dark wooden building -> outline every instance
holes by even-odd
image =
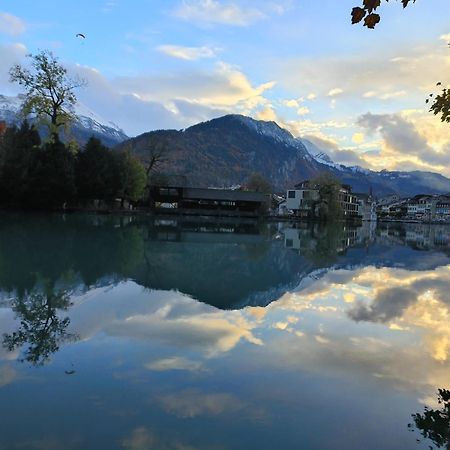
[[[154,210],[159,212],[187,214],[218,215],[241,216],[256,216],[260,215],[266,211],[269,203],[269,196],[265,194],[261,193],[237,190],[198,188],[173,186],[152,186],[150,190],[150,196],[151,206]]]

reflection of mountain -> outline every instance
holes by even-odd
[[[131,279],[144,287],[160,290],[178,290],[196,299],[222,309],[234,309],[249,305],[265,306],[299,285],[303,278],[322,269],[372,266],[402,267],[410,269],[431,269],[449,263],[449,240],[441,229],[429,232],[424,225],[423,234],[439,237],[428,239],[426,248],[431,251],[418,250],[418,245],[412,242],[410,228],[380,229],[375,231],[368,228],[346,229],[340,226],[298,225],[297,229],[285,224],[282,229],[275,226],[242,221],[237,223],[223,221],[206,223],[171,220],[156,220],[139,217],[74,216],[26,216],[9,214],[0,216],[0,290],[24,295],[49,282],[57,288],[74,291],[97,285],[107,285],[125,279]],[[415,227],[415,234],[422,240],[420,231]]]

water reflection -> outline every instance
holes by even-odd
[[[439,389],[437,398],[438,408],[434,409],[427,407],[424,409],[423,413],[416,413],[412,415],[415,427],[423,437],[430,440],[435,444],[437,448],[443,448],[450,449],[450,391],[445,389]],[[408,424],[408,428],[412,428],[414,424]],[[419,438],[417,441],[420,442]]]
[[[18,215],[0,221],[0,314],[0,329],[5,336],[0,354],[0,411],[6,430],[0,438],[0,448],[30,448],[67,442],[74,448],[92,449],[146,448],[298,448],[299,441],[307,449],[411,449],[416,437],[403,428],[411,412],[420,410],[423,403],[428,405],[437,388],[450,389],[450,255],[446,228],[425,226],[422,234],[415,225],[349,228],[308,225],[182,221],[133,217],[29,216],[26,220]],[[17,423],[32,423],[24,441]],[[19,413],[9,413],[7,404],[28,405]],[[45,366],[38,371],[16,361],[20,359]],[[58,392],[48,407],[45,395],[51,388]],[[56,416],[52,424],[46,424],[39,416]],[[422,244],[410,240],[412,228]],[[65,377],[74,364],[77,376]],[[432,236],[424,248],[422,235]]]
[[[11,333],[3,333],[3,346],[11,352],[26,345],[25,355],[22,359],[34,365],[41,365],[48,361],[51,355],[57,351],[60,345],[76,339],[76,335],[66,332],[70,321],[69,317],[60,318],[58,314],[63,311],[67,311],[71,305],[70,296],[65,291],[55,292],[52,288],[47,286],[43,293],[33,293],[26,295],[21,295],[13,299],[10,306],[14,312],[19,323],[19,328]]]

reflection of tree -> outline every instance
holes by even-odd
[[[337,260],[338,254],[346,247],[343,246],[344,228],[343,224],[330,222],[325,224],[316,224],[304,232],[308,234],[308,239],[306,240],[311,244],[302,253],[314,264],[320,266],[332,264]]]
[[[23,360],[27,361],[35,365],[42,365],[49,360],[50,356],[58,350],[60,343],[76,338],[75,336],[67,333],[66,329],[70,322],[69,317],[61,318],[57,315],[58,310],[62,311],[66,311],[71,305],[69,296],[64,292],[55,292],[51,289],[44,293],[34,293],[26,296],[22,296],[15,299],[12,307],[21,323],[18,330],[10,334],[3,334],[3,346],[10,351],[12,351],[28,343]]]
[[[438,389],[438,403],[443,407],[435,410],[425,407],[423,414],[417,413],[412,415],[415,427],[419,430],[422,436],[431,440],[435,444],[437,448],[443,448],[450,450],[450,391],[445,389]],[[412,427],[412,423],[407,426]]]

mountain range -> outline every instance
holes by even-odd
[[[78,103],[75,109],[77,120],[72,124],[68,133],[68,138],[73,138],[83,145],[92,136],[98,138],[107,146],[114,146],[129,138],[120,127],[113,123],[105,120],[82,104]],[[0,95],[0,119],[10,125],[19,123],[21,119],[20,111],[23,100],[23,96],[10,96]],[[30,120],[33,121],[32,117]]]
[[[257,120],[241,115],[228,115],[198,124],[182,130],[158,130],[145,133],[130,139],[120,127],[100,117],[82,104],[77,104],[76,111],[78,118],[71,128],[70,135],[83,145],[91,135],[98,138],[106,145],[119,150],[125,148],[132,151],[141,159],[146,159],[153,148],[163,152],[164,163],[160,170],[169,175],[182,175],[189,186],[208,187],[228,187],[245,184],[252,172],[258,172],[268,179],[277,191],[281,192],[305,179],[309,179],[323,172],[332,173],[344,183],[351,185],[355,192],[367,193],[371,190],[379,196],[395,193],[405,197],[425,193],[450,193],[450,179],[437,173],[420,171],[373,171],[357,166],[346,166],[333,162],[323,149],[306,139],[297,138],[274,122]],[[10,124],[18,122],[22,98],[0,95],[0,119]]]
[[[222,117],[198,124],[183,130],[162,130],[149,132],[130,139],[118,145],[119,149],[127,148],[132,150],[137,156],[144,159],[152,149],[158,148],[164,150],[167,161],[163,170],[169,174],[184,175],[191,186],[227,187],[244,184],[252,172],[258,172],[268,179],[277,191],[283,191],[303,180],[312,178],[323,172],[333,173],[344,183],[351,185],[355,192],[367,193],[371,190],[378,196],[397,193],[403,196],[410,196],[422,193],[450,193],[450,179],[436,173],[420,171],[403,172],[399,171],[371,171],[358,166],[349,167],[333,162],[324,151],[308,140],[294,137],[291,133],[272,121],[260,121],[241,115],[227,115]]]

